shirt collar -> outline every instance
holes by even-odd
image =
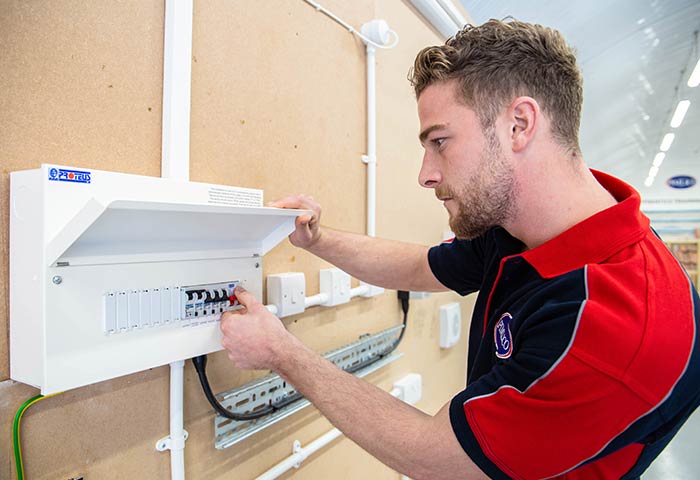
[[[624,248],[638,242],[649,232],[650,221],[640,210],[641,199],[639,193],[626,183],[610,175],[594,170],[590,170],[597,180],[619,203],[595,214],[541,245],[522,254],[523,258],[538,271],[543,278],[551,278],[582,267],[587,264],[600,263]]]

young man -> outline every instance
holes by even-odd
[[[276,202],[276,206],[313,209],[314,214],[299,217],[291,241],[371,284],[406,290],[455,290],[462,295],[479,290],[470,332],[467,387],[432,418],[367,383],[337,369],[303,345],[247,291],[237,292],[248,312],[222,316],[223,345],[238,368],[270,368],[285,378],[351,439],[391,467],[416,479],[469,478],[638,478],[700,402],[700,362],[697,340],[698,295],[683,270],[650,228],[648,219],[640,212],[640,195],[622,181],[586,168],[577,142],[583,89],[574,54],[557,31],[520,22],[491,21],[479,27],[467,27],[442,46],[426,48],[417,56],[411,78],[418,98],[420,140],[426,151],[418,180],[444,202],[456,240],[430,249],[320,228],[320,206],[307,196],[291,196]]]

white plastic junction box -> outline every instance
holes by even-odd
[[[301,272],[288,272],[286,273],[267,275],[267,299],[268,303],[275,305],[277,309],[277,314],[280,318],[305,312],[305,275]]]
[[[237,308],[232,289],[240,283],[261,299],[262,289],[262,256],[294,230],[294,218],[307,211],[262,208],[262,190],[240,188],[53,165],[44,165],[37,169],[10,173],[10,341],[11,379],[39,387],[43,394],[50,394],[220,350],[220,334],[217,321],[222,311]]]
[[[447,304],[440,306],[439,310],[440,318],[440,347],[444,349],[450,348],[457,344],[461,335],[461,308],[459,302],[452,302]]]
[[[328,295],[328,300],[321,304],[325,307],[335,306],[349,302],[351,297],[351,276],[338,268],[320,269],[320,292]]]

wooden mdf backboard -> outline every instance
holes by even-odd
[[[190,158],[191,180],[264,189],[267,200],[298,191],[312,195],[324,206],[323,223],[346,231],[365,231],[365,167],[360,160],[366,144],[365,50],[360,40],[302,1],[202,0],[194,3]],[[0,431],[9,432],[16,408],[37,391],[8,380],[7,255],[8,173],[49,162],[145,175],[160,176],[164,1],[9,1],[0,2],[0,168],[0,256],[0,276]],[[168,433],[168,368],[162,367],[64,393],[38,403],[24,416],[22,435],[27,479],[66,479],[82,474],[86,479],[169,478],[169,454],[155,451],[155,442]],[[396,0],[326,1],[322,4],[356,27],[378,15],[402,36],[398,48],[377,52],[378,169],[377,230],[380,236],[427,244],[438,243],[447,224],[447,216],[430,191],[421,189],[416,182],[421,157],[415,101],[405,76],[419,48],[441,42],[404,2]],[[212,414],[189,362],[185,374],[185,427],[190,434],[185,451],[187,478],[253,478],[288,455],[296,438],[306,445],[331,427],[312,407],[227,450],[214,450]],[[458,299],[451,293],[412,302],[402,359],[367,378],[387,391],[394,381],[412,370],[424,375],[425,393],[419,407],[434,413],[464,385],[466,339],[448,352],[438,349],[438,305]],[[359,300],[334,309],[311,309],[305,314],[283,320],[289,329],[319,353],[401,322],[401,312],[393,291],[379,297]],[[395,474],[344,438],[333,443],[285,478],[398,478]],[[305,272],[309,294],[318,292],[318,270],[328,264],[285,242],[264,257],[265,274],[293,271]],[[218,392],[243,384],[261,373],[234,370],[224,354],[213,354],[208,369],[213,389]],[[9,434],[0,436],[0,480],[15,478]],[[463,301],[463,315],[468,318],[471,298]]]

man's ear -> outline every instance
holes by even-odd
[[[507,110],[507,114],[511,129],[510,134],[511,147],[513,152],[519,152],[525,149],[529,145],[532,140],[541,120],[541,112],[537,101],[530,97],[522,96],[513,100]]]

